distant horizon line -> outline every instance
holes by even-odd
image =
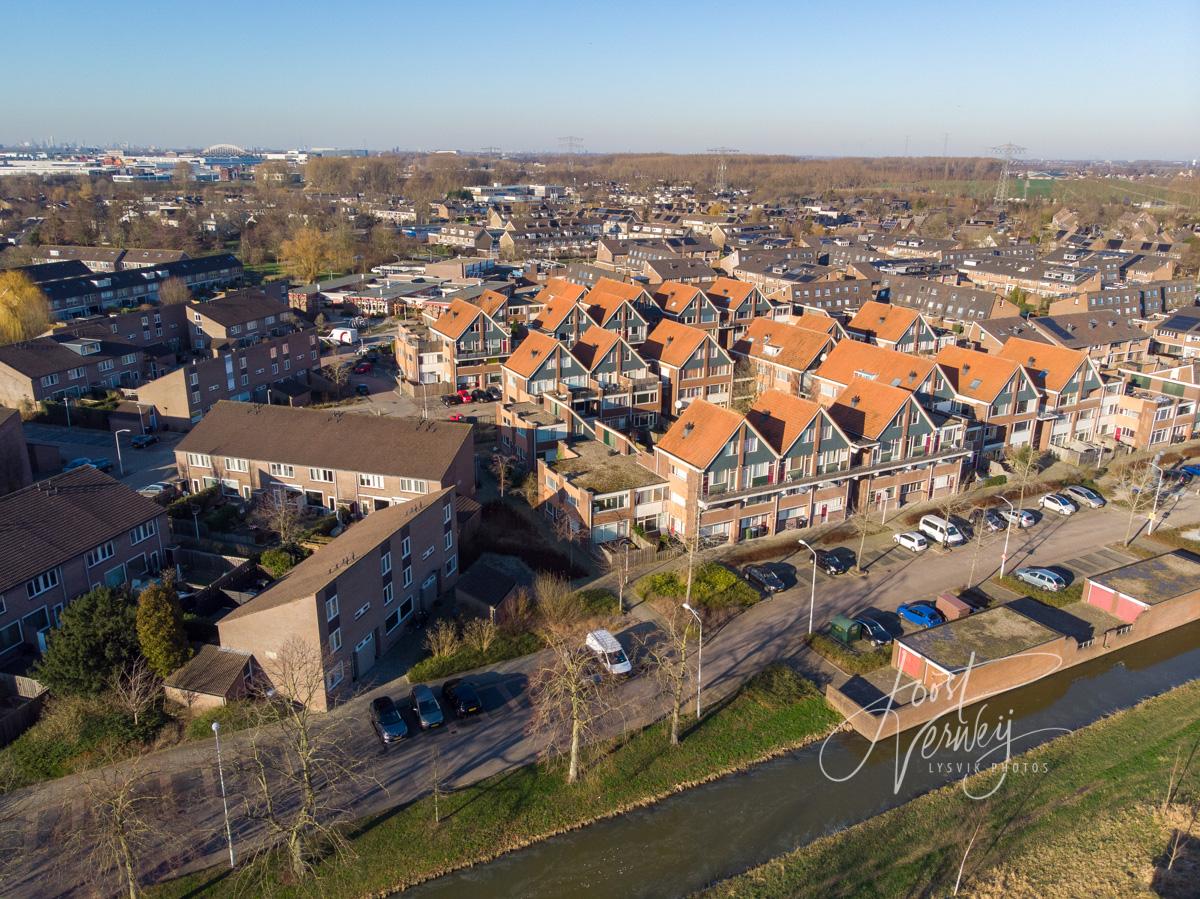
[[[468,149],[442,146],[434,149],[395,147],[384,148],[348,145],[316,145],[283,147],[233,144],[249,153],[307,153],[319,150],[354,151],[376,156],[397,155],[456,155],[468,157],[493,157],[498,159],[528,157],[672,156],[691,157],[715,157],[723,154],[702,150],[582,150],[571,152],[561,149],[521,149],[492,151],[481,148]],[[40,152],[82,150],[96,151],[117,150],[128,153],[167,152],[198,155],[205,147],[125,143],[14,143],[0,142],[0,152]],[[808,161],[831,159],[998,159],[1002,157],[985,154],[840,153],[836,152],[808,153],[758,151],[735,151],[726,155],[751,158],[770,157]],[[1018,164],[1043,163],[1097,163],[1120,164],[1143,163],[1196,165],[1198,157],[1117,157],[1021,156],[1013,161]]]

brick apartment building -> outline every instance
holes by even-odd
[[[451,422],[374,416],[331,410],[312,410],[244,403],[218,402],[199,424],[175,447],[178,474],[193,492],[219,485],[222,492],[248,499],[267,491],[283,490],[310,506],[346,510],[352,515],[361,516],[410,501],[452,485],[462,497],[474,496],[475,474],[471,425]]]
[[[349,695],[383,655],[407,632],[412,616],[454,587],[458,577],[458,535],[455,512],[455,490],[451,486],[377,512],[349,527],[344,533],[300,563],[275,584],[221,619],[217,624],[221,648],[250,654],[270,685],[282,688],[294,678],[280,678],[279,667],[290,659],[321,668],[312,672],[312,683],[323,677],[324,690],[317,688],[312,696],[292,696],[320,712],[329,709],[338,699]]]
[[[7,535],[0,547],[0,658],[18,654],[21,648],[38,652],[48,628],[57,625],[64,605],[97,586],[118,586],[159,571],[166,562],[166,517],[164,508],[93,468],[84,467],[57,475],[0,497],[0,529]]]

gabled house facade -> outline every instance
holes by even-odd
[[[808,394],[810,387],[810,373],[817,368],[836,344],[836,340],[827,333],[803,328],[770,318],[760,317],[752,320],[743,335],[735,341],[731,349],[731,354],[735,360],[747,360],[759,391],[776,389],[796,395]]]
[[[511,352],[511,336],[507,327],[478,305],[455,299],[449,307],[429,328],[430,335],[441,343],[441,370],[439,380],[450,385],[455,389],[467,389],[499,384],[501,380],[501,364]]]
[[[885,348],[907,353],[930,354],[937,351],[938,341],[936,333],[922,314],[909,308],[872,301],[868,301],[862,305],[847,325],[847,330],[851,337]]]
[[[1072,440],[1091,442],[1099,432],[1104,396],[1118,391],[1119,383],[1114,381],[1111,387],[1107,387],[1094,361],[1087,352],[1011,337],[998,353],[999,357],[1015,361],[1027,369],[1034,383],[1044,395],[1035,445],[1040,449],[1065,446]]]
[[[676,414],[693,400],[701,398],[718,405],[728,405],[732,399],[733,383],[733,360],[726,350],[720,347],[713,333],[668,319],[663,319],[654,328],[640,349],[641,355],[662,380],[663,413],[667,415]]]
[[[959,416],[966,422],[965,442],[971,451],[970,464],[984,469],[988,461],[1001,459],[1007,446],[1018,447],[1032,443],[1036,436],[1042,396],[1027,370],[1017,362],[965,347],[947,346],[934,359],[941,377],[934,396],[933,411]]]

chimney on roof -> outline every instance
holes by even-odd
[[[694,430],[694,423],[690,421],[684,424],[683,431],[683,436],[686,437]]]
[[[1036,364],[1036,360],[1034,356],[1030,356],[1029,355],[1027,364],[1030,366],[1034,366]]]
[[[850,400],[851,407],[857,408],[861,401],[860,395],[854,395]]]
[[[969,362],[962,365],[962,371],[965,373],[970,372],[971,367]]]

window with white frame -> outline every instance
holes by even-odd
[[[448,557],[445,566],[446,575],[452,575],[457,569],[457,556],[455,554]]]
[[[208,468],[212,468],[211,457],[205,454],[187,453],[187,459],[188,465],[192,467]]]
[[[386,606],[391,604],[394,600],[394,585],[390,582],[385,584],[382,591],[383,599],[383,604]]]
[[[40,381],[42,387],[49,387],[55,385],[59,382],[59,375],[56,373],[52,373],[41,377]]]
[[[157,523],[154,521],[149,521],[137,526],[129,532],[130,541],[132,545],[136,545],[144,541],[157,534]]]
[[[73,368],[68,370],[68,377],[72,380],[77,380],[83,378],[85,375],[85,369],[81,367]]]
[[[342,644],[342,636],[340,627],[335,629],[330,633],[328,643],[330,652],[333,653],[340,651]]]
[[[446,504],[443,509],[443,523],[448,523],[451,521],[453,513],[453,506],[450,504]]]
[[[225,462],[226,470],[238,472],[249,472],[248,460],[240,458],[226,457]]]
[[[453,547],[453,532],[447,531],[444,536],[444,549],[449,550]]]
[[[269,463],[269,471],[272,476],[290,478],[294,478],[294,466],[289,464],[277,463]]]
[[[326,615],[326,621],[332,621],[339,613],[339,601],[336,593],[326,599],[325,603]]]
[[[370,609],[370,602],[368,601],[359,607],[354,614],[354,620],[356,621],[362,618]]]
[[[402,586],[406,587],[411,586],[413,579],[412,571],[411,567],[405,567],[403,570]]]
[[[399,478],[399,487],[402,492],[413,493],[424,493],[428,492],[427,482],[421,479],[409,478]]]
[[[402,557],[407,557],[411,555],[411,537],[405,536],[402,540]]]
[[[87,567],[93,567],[108,559],[112,558],[115,553],[115,546],[113,541],[109,541],[96,547],[87,553],[86,560]]]
[[[392,569],[392,555],[390,549],[381,553],[381,574],[388,574]]]
[[[309,468],[310,480],[325,482],[333,482],[334,478],[333,471],[328,469],[314,468]]]
[[[58,568],[53,568],[31,579],[27,583],[27,595],[32,599],[56,587],[60,582],[60,572]]]
[[[344,678],[344,664],[340,661],[330,668],[326,675],[326,682],[327,690],[332,690],[338,686]]]
[[[358,473],[358,483],[360,487],[376,489],[383,489],[384,485],[384,477],[381,475],[374,474]]]

